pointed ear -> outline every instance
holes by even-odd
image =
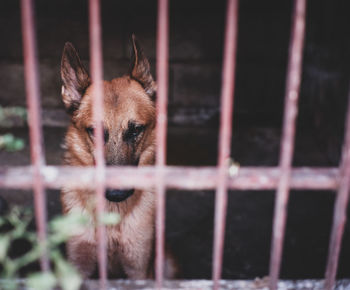
[[[134,34],[132,36],[132,48],[131,65],[130,76],[141,84],[145,91],[150,97],[154,97],[156,90],[156,84],[154,81],[150,71],[150,65],[148,59],[144,56],[143,51],[136,38]]]
[[[61,76],[63,84],[62,89],[62,98],[67,111],[71,114],[79,107],[81,99],[91,82],[87,71],[82,64],[77,52],[74,47],[71,43],[67,42],[64,47],[61,63]]]

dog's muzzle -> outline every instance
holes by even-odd
[[[134,193],[134,189],[119,190],[117,189],[107,189],[105,193],[105,197],[108,198],[106,199],[112,202],[121,202],[125,200],[129,197]]]

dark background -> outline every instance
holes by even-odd
[[[168,165],[216,165],[224,23],[225,17],[225,1],[172,0],[170,4],[170,64]],[[232,155],[242,166],[274,166],[278,164],[280,133],[283,109],[286,70],[291,24],[292,1],[268,0],[240,0],[239,27]],[[302,81],[294,162],[294,166],[337,166],[339,161],[349,80],[350,40],[350,1],[308,0]],[[36,7],[38,50],[40,65],[41,91],[45,127],[46,159],[49,164],[60,164],[62,152],[60,145],[64,135],[64,127],[67,120],[60,97],[60,59],[64,43],[71,40],[88,66],[89,50],[87,1],[75,0],[37,0]],[[232,279],[261,277],[268,274],[268,268],[274,197],[274,192],[230,192],[227,220],[223,277]],[[334,199],[334,192],[319,192],[291,191],[282,270],[282,278],[320,278],[324,274]],[[214,192],[183,192],[168,190],[167,235],[182,266],[184,278],[210,278],[213,230]],[[104,71],[106,80],[126,73],[129,65],[130,35],[135,32],[149,58],[154,72],[157,1],[149,0],[116,1],[102,0]],[[19,1],[2,0],[0,12],[0,104],[4,106],[25,105]],[[339,268],[339,277],[350,277],[350,228],[346,226]],[[29,163],[29,147],[23,151],[13,154],[0,151],[0,165],[21,165]],[[11,204],[31,205],[31,192],[1,190],[0,194]],[[48,190],[48,205],[49,217],[60,212],[59,192]],[[27,127],[0,128],[0,133],[9,131],[28,140]]]

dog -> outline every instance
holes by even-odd
[[[134,35],[132,41],[132,53],[130,70],[126,75],[103,82],[104,100],[104,115],[103,119],[104,135],[104,150],[106,165],[116,166],[131,165],[136,166],[153,165],[155,161],[155,129],[156,115],[155,104],[156,84],[150,72],[150,65]],[[154,255],[155,211],[155,193],[151,190],[130,189],[126,190],[107,188],[105,194],[106,200],[106,211],[119,213],[121,220],[117,226],[106,226],[108,263],[108,273],[114,277],[126,277],[132,279],[144,279],[153,277]],[[65,151],[63,164],[71,166],[94,166],[94,126],[92,117],[94,90],[88,73],[82,64],[77,52],[71,43],[65,43],[61,63],[62,93],[62,99],[67,112],[70,116],[70,123],[64,141]],[[91,217],[92,226],[84,229],[73,236],[67,243],[67,256],[85,278],[91,277],[96,270],[97,261],[96,224]],[[61,201],[64,214],[74,211],[89,213],[93,217],[95,190],[66,188],[61,190]],[[174,276],[176,271],[169,271],[168,277]]]

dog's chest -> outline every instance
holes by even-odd
[[[119,249],[124,249],[129,247],[144,240],[149,238],[151,231],[153,234],[152,228],[143,226],[141,220],[130,217],[124,217],[118,225],[111,227],[106,227],[106,234],[107,238],[108,248],[112,250]]]

